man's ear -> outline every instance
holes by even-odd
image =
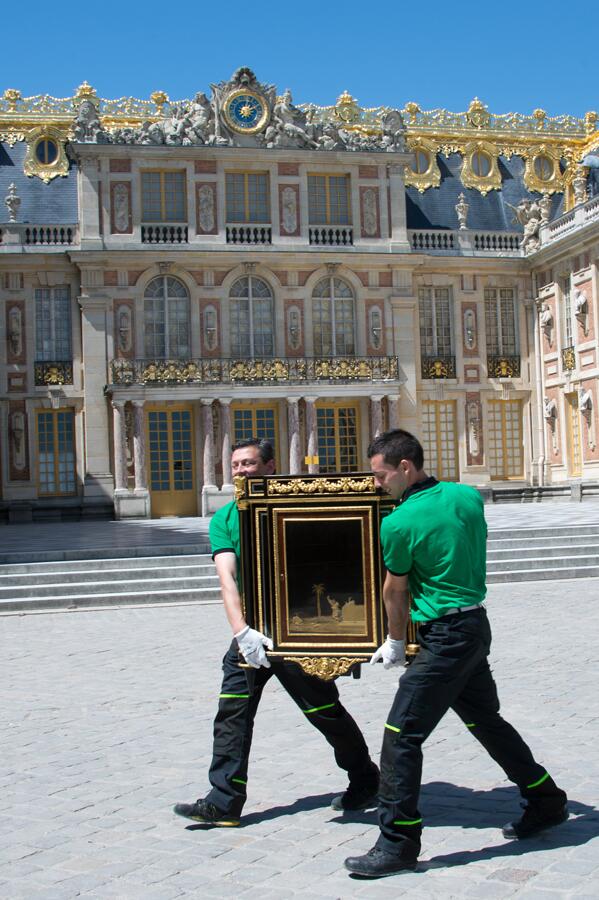
[[[267,471],[265,474],[270,475],[274,473],[276,467],[276,463],[274,459],[267,461],[266,467]]]

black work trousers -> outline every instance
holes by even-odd
[[[357,724],[341,704],[336,684],[304,673],[299,665],[271,658],[271,668],[242,668],[239,664],[238,644],[234,639],[223,659],[223,678],[218,710],[214,723],[213,757],[209,772],[211,789],[206,799],[215,804],[222,812],[235,816],[240,814],[246,800],[248,765],[255,718],[264,687],[273,675],[277,678],[311,724],[321,732],[334,750],[335,759],[339,767],[347,771],[350,781],[367,773],[372,765],[365,740]]]
[[[419,851],[422,820],[418,805],[422,773],[422,745],[447,711],[453,709],[473,736],[477,739],[526,797],[557,790],[553,780],[547,777],[544,768],[535,761],[529,748],[515,729],[500,716],[497,691],[487,659],[491,643],[491,632],[485,609],[481,606],[475,610],[443,617],[421,625],[419,631],[420,652],[402,676],[385,728],[382,749],[379,818],[381,833],[377,844],[393,852],[401,851],[397,844],[415,842]]]

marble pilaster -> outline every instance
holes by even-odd
[[[319,464],[312,461],[318,458],[318,439],[317,432],[316,397],[305,397],[306,411],[307,454],[310,461],[308,463],[308,470],[309,474],[317,474],[319,471]]]
[[[287,402],[288,424],[289,448],[289,474],[296,475],[301,473],[301,454],[299,428],[299,419],[298,398],[288,398]]]

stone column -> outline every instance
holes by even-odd
[[[371,420],[372,434],[372,438],[377,437],[382,431],[382,396],[375,395],[370,397]]]
[[[418,416],[417,399],[417,386],[419,378],[418,367],[419,363],[418,312],[416,299],[412,296],[401,297],[396,295],[389,298],[393,317],[394,353],[398,357],[401,386],[401,411],[402,427],[418,436],[422,432]]]
[[[134,414],[134,430],[133,441],[134,453],[135,487],[135,491],[147,491],[146,458],[145,424],[144,417],[144,401],[133,400]]]
[[[79,203],[80,211],[79,218],[80,236],[82,249],[102,249],[102,239],[100,226],[99,181],[100,183],[99,160],[96,156],[82,158],[79,169]]]
[[[404,174],[403,165],[390,165],[388,169],[391,222],[391,250],[398,252],[411,252],[407,233],[407,225]],[[406,162],[411,158],[406,155]]]
[[[306,409],[307,454],[310,461],[308,463],[308,470],[309,474],[317,474],[319,471],[319,464],[311,461],[318,457],[317,419],[315,405],[317,397],[305,397]]]
[[[220,493],[216,485],[215,458],[213,432],[212,399],[201,399],[203,442],[203,476],[202,499],[202,517],[212,515],[221,504],[218,499]]]
[[[301,456],[299,426],[298,398],[288,398],[287,402],[288,424],[289,465],[288,472],[292,475],[296,475],[301,473]]]
[[[107,366],[106,345],[107,313],[111,304],[110,298],[100,293],[92,296],[80,296],[78,301],[82,311],[81,321],[82,335],[82,356],[85,366],[84,396],[85,462],[83,497],[83,507],[105,505],[110,507],[113,503],[113,477],[110,466],[109,429],[108,409],[104,391],[107,381]]]
[[[396,429],[400,427],[399,404],[399,395],[387,395],[388,409],[389,429]]]
[[[113,414],[114,467],[114,473],[115,491],[123,491],[127,489],[126,435],[125,412],[125,400],[112,400]]]
[[[231,412],[230,410],[231,398],[219,398],[220,410],[220,418],[222,439],[221,456],[223,479],[223,488],[230,488],[232,484],[231,457]]]

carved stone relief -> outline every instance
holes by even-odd
[[[197,223],[197,231],[201,234],[216,234],[218,231],[216,205],[216,185],[212,182],[204,182],[196,185]]]
[[[279,189],[280,193],[280,225],[282,234],[288,236],[295,236],[299,234],[299,190],[297,185],[281,185]]]
[[[289,349],[295,351],[299,350],[302,344],[303,337],[302,332],[302,317],[301,310],[297,304],[287,306],[287,344]]]
[[[132,301],[120,301],[114,307],[115,311],[114,332],[115,356],[118,358],[132,358],[134,355],[134,311]]]
[[[201,339],[202,355],[210,358],[218,356],[220,352],[220,316],[218,303],[213,300],[200,300]]]
[[[28,429],[25,402],[24,400],[14,400],[9,403],[8,421],[9,431],[8,447],[9,451],[9,475],[11,481],[28,481],[30,477],[29,464]]]
[[[131,186],[130,182],[111,182],[111,233],[124,234],[132,232],[131,199]]]
[[[361,187],[360,192],[361,212],[362,224],[361,231],[362,237],[380,237],[379,197],[379,193],[377,189],[372,187]]]
[[[550,435],[550,442],[553,455],[557,456],[559,452],[557,429],[558,410],[556,402],[554,398],[545,397],[543,403],[543,416],[549,427]]]
[[[7,348],[7,362],[12,364],[26,362],[25,321],[25,305],[24,301],[8,301],[6,305],[6,326]]]
[[[466,417],[467,439],[467,466],[482,465],[484,456],[484,445],[482,415],[482,407],[479,393],[466,393]]]
[[[368,342],[370,351],[381,351],[383,347],[384,332],[383,331],[383,314],[381,306],[377,303],[368,303]]]

